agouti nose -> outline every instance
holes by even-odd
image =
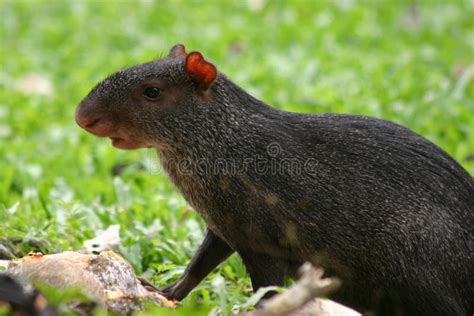
[[[91,104],[87,102],[82,102],[78,107],[76,110],[75,117],[76,122],[80,127],[84,129],[89,130],[100,121],[100,116],[96,115],[93,115],[90,110],[91,108]]]
[[[75,119],[77,124],[82,128],[88,132],[94,135],[101,137],[110,136],[113,131],[112,128],[113,127],[110,121],[104,113],[95,111],[93,107],[91,107],[91,103],[83,103],[76,109]]]
[[[90,129],[100,121],[100,118],[78,117],[80,116],[76,115],[76,121],[79,126],[87,130]]]

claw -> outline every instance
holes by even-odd
[[[147,280],[141,277],[136,278],[140,281],[141,285],[147,289],[147,290],[151,291],[155,291],[160,292],[160,290]]]
[[[155,292],[169,300],[172,301],[176,302],[177,300],[173,298],[173,297],[170,292],[170,288],[168,287],[166,287],[162,289],[160,289],[153,285],[152,283],[145,279],[141,277],[136,278],[139,280],[142,286],[146,289],[151,292]]]

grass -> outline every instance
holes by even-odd
[[[174,43],[185,43],[189,50],[199,50],[233,80],[256,96],[277,107],[292,111],[367,114],[401,123],[433,141],[458,160],[470,173],[474,174],[474,1],[290,1],[123,1],[52,1],[0,0],[0,58],[2,66],[0,76],[0,238],[12,242],[18,255],[32,251],[54,252],[81,248],[84,242],[112,224],[120,224],[122,241],[120,251],[133,265],[136,270],[161,286],[175,279],[182,271],[203,237],[204,223],[186,204],[157,166],[153,151],[122,152],[112,148],[108,141],[87,135],[75,125],[73,118],[76,105],[99,80],[121,68],[163,56]],[[235,307],[242,306],[251,294],[250,284],[241,261],[234,255],[198,287],[183,303],[182,315],[199,305],[204,313],[212,312],[227,314]],[[51,86],[50,93],[38,94],[34,85],[21,85],[29,74],[37,74]],[[117,177],[111,170],[120,165],[128,165]]]

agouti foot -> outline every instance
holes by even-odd
[[[141,277],[136,278],[140,281],[141,285],[147,289],[147,290],[152,292],[156,292],[161,295],[165,297],[170,300],[173,300],[168,290],[167,292],[165,287],[165,289],[160,289],[153,285],[152,283],[145,279]]]
[[[170,290],[166,288],[163,288],[158,290],[158,293],[166,298],[171,301],[177,302],[180,300],[178,300],[172,295]]]

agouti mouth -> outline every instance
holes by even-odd
[[[113,146],[116,146],[117,144],[125,141],[125,139],[120,137],[109,137],[109,138],[111,141]]]
[[[127,150],[132,150],[142,148],[148,148],[152,146],[140,142],[125,138],[120,137],[116,137],[116,136],[112,137],[108,136],[111,141],[113,146],[120,149]]]

